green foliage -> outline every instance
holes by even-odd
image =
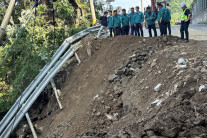
[[[3,20],[4,16],[6,12],[6,7],[7,9],[6,5],[5,5],[2,3],[0,3],[0,24]]]
[[[65,19],[68,17],[72,18],[74,15],[74,9],[72,5],[70,4],[68,0],[59,0],[55,2],[54,5],[56,8],[57,6],[57,12],[60,18],[64,20]]]
[[[5,61],[0,67],[0,119],[8,110],[23,91],[41,70],[45,64],[49,62],[53,54],[59,47],[66,38],[86,28],[89,22],[85,17],[82,20],[81,26],[75,28],[73,24],[69,27],[65,27],[65,22],[69,17],[73,17],[74,13],[74,9],[70,3],[66,0],[58,0],[55,4],[57,9],[57,13],[59,18],[56,18],[56,29],[55,46],[54,43],[54,28],[50,21],[46,20],[47,18],[45,14],[48,9],[47,5],[39,5],[37,9],[37,15],[35,23],[36,24],[35,29],[34,26],[34,16],[32,16],[31,21],[27,26],[19,39],[15,42],[17,36],[17,32],[21,29],[17,30],[17,26],[14,22],[7,27],[7,36],[15,32],[10,41],[5,47],[0,47],[0,63],[2,60],[8,51],[9,52],[8,56]],[[17,20],[25,24],[30,14],[30,10],[21,10],[21,17]],[[33,34],[33,29],[35,30]]]

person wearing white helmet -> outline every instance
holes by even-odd
[[[182,2],[181,5],[180,5],[183,11],[182,10],[180,17],[181,15],[181,25],[180,30],[181,36],[181,40],[179,41],[184,42],[186,43],[189,42],[189,35],[188,28],[190,23],[191,13],[189,9],[187,8],[186,3]],[[186,39],[184,39],[184,31],[185,33]]]

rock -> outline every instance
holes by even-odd
[[[113,120],[113,116],[108,114],[105,114],[106,118],[109,120]]]
[[[105,109],[107,114],[110,113],[111,109],[109,106],[106,106]]]
[[[115,94],[115,95],[119,97],[124,93],[121,91],[116,91]]]
[[[125,68],[119,69],[116,71],[116,75],[121,75],[125,73],[126,69],[126,66]]]
[[[167,45],[172,45],[172,43],[171,42],[167,42]]]
[[[128,58],[135,58],[136,56],[136,54],[133,54],[133,55]]]
[[[122,85],[125,86],[129,83],[129,78],[127,77],[125,77],[121,79]]]
[[[154,59],[151,64],[151,68],[153,68],[157,63],[156,64],[157,59]]]
[[[147,56],[147,54],[143,52],[140,54],[138,55],[140,56]]]
[[[206,85],[201,85],[199,88],[199,92],[200,92],[207,87],[204,86]]]
[[[118,76],[114,74],[112,75],[111,75],[108,77],[108,81],[112,83],[113,81],[114,83],[114,80],[118,78]]]
[[[131,68],[135,69],[139,68],[140,65],[138,63],[134,62],[131,64]]]
[[[101,112],[98,112],[94,115],[99,116],[101,115]]]
[[[154,131],[147,131],[147,135],[150,136],[148,137],[155,136]]]
[[[203,61],[203,65],[207,66],[205,65],[207,65],[207,61]]]
[[[168,39],[165,35],[163,38],[164,43],[165,42],[169,41],[168,40]]]
[[[131,138],[131,136],[128,132],[124,130],[120,130],[119,133],[119,137],[122,138]]]
[[[203,67],[201,70],[202,73],[206,73],[207,71],[206,67]]]
[[[162,102],[162,101],[158,99],[151,103],[152,106],[156,106],[154,105],[159,106],[160,106]]]
[[[125,62],[124,66],[128,66],[128,64],[131,64],[131,60],[129,59]]]
[[[116,106],[119,108],[122,108],[123,106],[123,102],[120,100],[118,101]]]
[[[187,59],[179,58],[178,60],[178,64],[182,65],[187,63],[189,61]]]
[[[187,67],[187,65],[179,65],[179,67],[178,65],[179,69],[186,69]]]
[[[146,39],[143,39],[144,44],[146,41]]]
[[[85,135],[86,136],[95,136],[96,135],[96,131],[94,130],[90,130],[86,132]]]
[[[197,117],[193,123],[196,125],[201,125],[205,124],[205,118],[201,117]]]
[[[162,84],[161,83],[157,84],[157,85],[154,89],[155,92],[159,92]]]
[[[104,120],[100,119],[102,120],[98,120],[98,124],[101,125],[103,125],[105,123]]]
[[[96,111],[95,107],[94,109],[93,107],[92,112],[95,113]]]

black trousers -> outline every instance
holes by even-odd
[[[154,23],[153,25],[148,25],[148,28],[150,37],[152,37],[152,31],[151,31],[153,28],[155,38],[157,35],[156,27]]]
[[[114,37],[121,35],[120,34],[120,27],[114,27]]]
[[[171,34],[171,26],[170,21],[168,21],[167,26],[169,33],[170,36]]]
[[[160,32],[161,36],[166,35],[167,35],[167,22],[163,21],[159,24],[160,26]]]
[[[114,32],[114,28],[109,28],[110,33],[110,37],[114,36],[111,34]]]
[[[142,24],[141,23],[137,23],[136,26],[136,31],[138,35],[139,37],[140,35],[140,31],[141,33],[142,38],[144,35],[143,36],[143,31]]]
[[[137,36],[136,27],[133,25],[131,25],[131,35],[133,35]]]
[[[185,31],[186,39],[187,40],[189,40],[189,35],[188,28],[190,23],[188,22],[181,22],[181,26],[180,30],[181,34],[181,39],[184,40],[184,33]]]
[[[129,35],[129,26],[123,26],[122,29],[122,35]]]

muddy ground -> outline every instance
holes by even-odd
[[[108,38],[94,40],[91,35],[80,42],[82,46],[77,53],[83,63],[79,64],[74,60],[67,63],[55,78],[55,81],[61,91],[61,99],[64,109],[60,111],[51,90],[44,92],[30,112],[39,137],[58,138],[74,138],[78,137],[85,138],[96,138],[100,137],[105,138],[144,138],[187,137],[199,137],[203,138],[207,137],[207,116],[207,58],[206,41],[192,41],[189,43],[177,43],[178,38],[174,36],[150,38],[143,38],[132,36],[120,36],[112,39]],[[23,128],[19,129],[17,134],[26,137],[31,137],[31,133],[28,128],[26,122],[22,122]]]

